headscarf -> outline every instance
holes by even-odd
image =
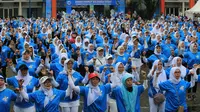
[[[181,76],[183,79],[186,75],[186,69],[182,64],[179,66],[177,66],[177,60],[180,58],[182,60],[180,57],[174,57],[172,61],[172,65],[175,67],[179,67],[181,71]]]
[[[126,85],[126,81],[128,78],[132,78],[133,79],[132,75],[128,74],[125,74],[122,78],[122,85],[119,87],[121,87],[121,91],[123,99],[124,105],[125,103],[125,108],[127,112],[135,112],[136,103],[138,91],[138,89],[136,85],[132,85],[132,90],[133,88],[132,92],[129,92],[127,89]]]
[[[90,42],[88,38],[85,38],[83,41],[83,49],[86,50],[87,50]],[[88,46],[85,45],[86,42],[88,42]]]
[[[157,24],[153,27],[152,32],[152,33],[156,34],[160,34],[160,29],[155,27],[159,26],[158,27],[160,26]]]
[[[87,51],[90,53],[93,53],[94,49],[92,51],[90,50],[90,46],[93,46],[93,44],[89,44],[88,47]]]
[[[44,108],[49,102],[49,100],[50,102],[53,96],[53,89],[51,88],[50,90],[46,89],[44,83],[43,83],[39,85],[42,85],[40,86],[40,90],[44,92],[45,96],[44,104]]]
[[[156,76],[156,72],[161,72],[157,78],[157,83],[160,83],[166,81],[167,79],[165,71],[163,68],[163,67],[162,65],[162,69],[159,71],[157,68],[153,75],[154,78],[152,79],[154,80]],[[151,74],[155,66],[157,66],[158,69],[158,62],[160,62],[160,60],[156,60],[154,61],[151,71],[150,72]],[[156,91],[159,91],[157,88]],[[162,61],[161,60],[161,62],[162,62]]]
[[[197,43],[193,43],[190,45],[190,51],[193,53],[197,53],[198,51],[199,50],[194,51],[193,48],[195,44],[197,45],[197,49],[198,48],[198,44]]]
[[[68,62],[70,61],[74,61],[70,59],[66,59],[68,60],[65,60],[64,64],[64,68],[62,72],[61,70],[61,74],[69,74],[67,73],[68,69]],[[73,95],[73,89],[69,86],[68,86],[70,93],[70,99],[72,99]],[[75,72],[76,71],[72,69],[72,74],[71,72],[72,76],[72,81],[75,82],[76,80],[73,76],[73,75]]]
[[[90,106],[94,101],[95,103],[96,98],[97,100],[99,96],[101,96],[102,93],[99,87],[99,86],[94,87],[91,82],[91,80],[89,80],[89,84],[87,85],[89,88],[89,90],[87,100],[87,106]]]
[[[118,62],[115,67],[115,72],[113,74],[112,73],[110,78],[111,82],[114,82],[114,79],[117,85],[121,85],[123,75],[127,73],[126,72],[125,70],[121,73],[118,72],[118,68],[121,63],[124,67],[123,63],[119,62]],[[116,77],[116,78],[115,79],[115,77]]]
[[[75,40],[75,44],[77,47],[81,47],[82,45],[82,40],[80,36],[77,36]],[[76,41],[79,39],[80,39],[80,42]]]
[[[63,47],[64,48],[63,44],[59,44],[57,48],[56,46],[56,54],[59,55],[60,51],[62,48],[60,50],[60,47]]]
[[[120,49],[124,47],[123,46],[119,46],[117,49],[117,53],[119,56],[123,56],[124,54],[125,53],[121,54],[120,53]]]
[[[156,45],[154,50],[154,54],[157,55],[161,55],[161,51],[159,54],[157,51],[157,47],[159,47],[159,45]],[[161,48],[161,47],[160,46],[160,48]]]
[[[22,75],[21,70],[18,70],[17,76],[15,76],[17,80],[19,80],[23,79],[24,80],[23,85],[25,87],[29,84],[32,78],[32,76],[30,76],[28,71],[27,70],[27,75],[25,76]]]
[[[183,42],[184,44],[184,41],[179,41],[178,48],[178,55],[180,55],[184,54],[185,50],[185,46],[183,49],[181,46]]]
[[[181,77],[178,78],[180,79],[176,79],[174,75],[174,74],[176,70],[180,70],[181,73],[181,71],[179,67],[172,67],[172,69],[170,71],[170,75],[169,79],[173,84],[177,84],[181,81]]]
[[[68,59],[68,53],[66,49],[64,48],[63,47],[60,51],[59,57],[63,54],[65,54]],[[64,49],[66,52],[67,53],[63,53]]]
[[[29,63],[30,62],[34,62],[31,58],[31,57],[30,55],[28,60],[25,60],[22,55],[22,61]],[[21,54],[24,55],[24,53],[27,51],[25,51]],[[33,52],[34,52],[34,51],[33,50]]]
[[[59,58],[59,62],[63,67],[63,64],[61,62],[62,58],[64,58],[68,59],[66,53],[61,53]]]

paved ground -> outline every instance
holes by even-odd
[[[195,101],[190,101],[186,102],[188,103],[189,112],[200,112],[200,94],[199,96],[200,92],[200,83],[198,84],[197,95],[197,100]],[[147,90],[145,90],[145,91],[141,96],[141,112],[149,112],[149,103],[148,99]],[[8,77],[12,76],[15,74],[13,73],[8,69],[7,71]],[[143,70],[148,71],[147,66],[143,65],[142,68]],[[82,102],[81,104],[81,109],[82,107]],[[12,110],[11,112],[13,112]],[[79,112],[81,112],[80,110]]]

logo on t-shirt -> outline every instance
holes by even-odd
[[[184,91],[184,86],[181,86],[179,89],[183,91]]]
[[[6,96],[3,97],[5,98],[1,99],[6,102],[8,101],[8,97]]]

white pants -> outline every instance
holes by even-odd
[[[13,107],[14,111],[15,112],[36,112],[35,106],[33,106],[26,108],[21,108],[14,105],[14,109]]]
[[[153,98],[149,97],[149,98],[150,112],[165,112],[165,101],[161,104],[160,105],[156,105],[154,102]]]
[[[59,107],[60,105],[60,112],[78,112],[79,104],[79,100],[75,100],[77,101],[67,102],[60,102]]]
[[[110,108],[109,110],[111,110],[108,112],[118,112],[117,107],[116,100],[115,100],[111,98],[109,98],[108,103],[108,104]]]
[[[78,106],[74,106],[76,107],[60,107],[60,112],[78,112]]]

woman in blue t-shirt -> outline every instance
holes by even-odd
[[[70,73],[68,76],[69,82],[69,86],[75,91],[79,93],[84,96],[84,106],[83,111],[86,112],[105,112],[107,108],[107,94],[108,94],[112,91],[110,90],[116,86],[115,82],[112,82],[112,84],[100,85],[99,86],[100,79],[97,73],[90,73],[88,76],[88,78],[89,82],[87,86],[75,86],[72,80],[72,76]]]
[[[24,81],[23,86],[24,90],[28,93],[30,93],[34,92],[39,85],[39,80],[36,78],[32,76],[30,76],[29,71],[29,67],[24,64],[23,64],[19,66],[19,69],[17,75],[9,78],[7,78],[7,83],[11,86],[12,86],[17,90],[19,89],[18,80],[19,80],[23,79]],[[27,111],[28,112],[35,112],[35,107],[34,103],[25,101],[22,97],[20,100],[21,101],[16,101],[14,107],[14,111],[17,112]]]
[[[40,86],[39,90],[36,91],[32,93],[27,94],[23,88],[23,86],[22,86],[24,82],[23,80],[19,80],[19,84],[20,86],[19,91],[20,89],[20,95],[27,101],[34,102],[36,107],[36,111],[39,112],[59,112],[59,105],[60,101],[66,97],[68,97],[70,92],[69,91],[68,89],[65,91],[60,90],[53,88],[53,81],[52,77],[44,76],[39,80]]]
[[[158,84],[157,83],[159,74],[157,74],[155,80],[153,82],[154,87],[158,88],[163,91],[166,91],[165,96],[166,97],[165,112],[172,112],[177,111],[180,106],[184,107],[184,112],[187,112],[187,108],[186,97],[187,89],[188,89],[194,86],[195,82],[195,78],[193,75],[191,82],[188,82],[182,79],[181,76],[181,71],[179,67],[173,67],[170,72],[169,80],[165,81],[166,82],[162,82]]]
[[[15,101],[17,99],[17,95],[11,90],[6,88],[4,80],[4,78],[1,74],[0,76],[0,108],[1,112],[10,112],[10,107],[11,101]]]
[[[115,88],[112,92],[112,96],[116,99],[117,107],[118,112],[140,112],[140,96],[148,86],[147,81],[148,80],[145,80],[143,85],[136,86],[138,85],[133,84],[133,76],[129,74],[125,74],[122,78],[122,85],[119,86]]]

